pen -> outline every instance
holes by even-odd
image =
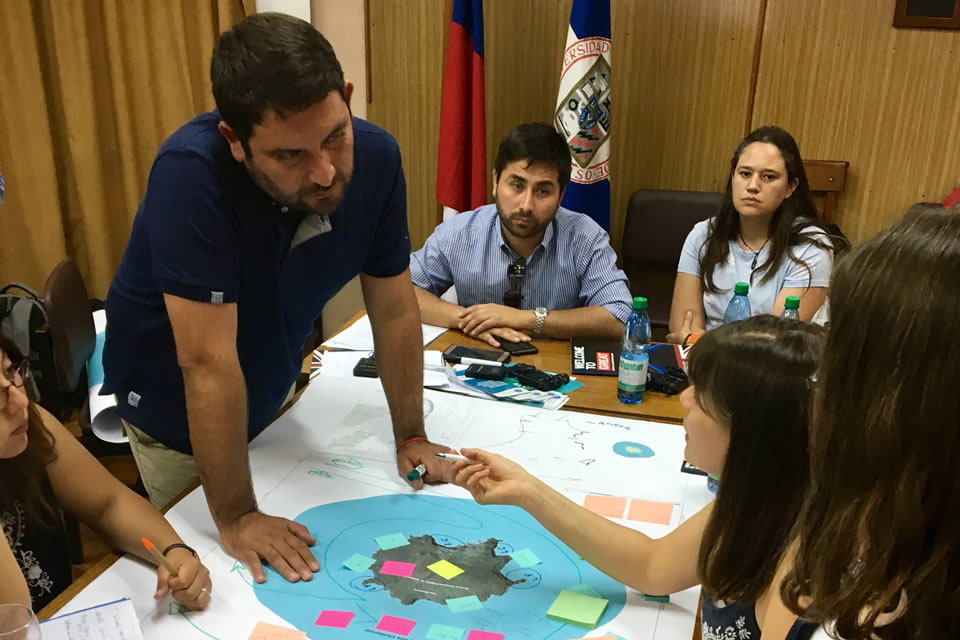
[[[477,464],[477,461],[470,459],[458,454],[446,453],[434,453],[434,457],[439,459],[448,461],[452,462],[459,461],[464,461],[470,464]]]
[[[141,540],[144,546],[151,554],[159,565],[164,567],[173,577],[177,577],[178,575],[177,571],[163,555],[160,551],[157,550],[151,541],[142,536]]]
[[[416,466],[413,470],[407,474],[407,480],[410,482],[416,481],[426,475],[426,466],[421,463]]]
[[[495,361],[479,359],[467,357],[460,357],[460,364],[470,365],[471,364],[494,366],[500,367],[503,363]]]

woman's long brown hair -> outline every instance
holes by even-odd
[[[831,286],[831,323],[817,389],[811,436],[811,487],[797,523],[798,552],[793,570],[782,586],[783,601],[797,614],[836,623],[836,634],[845,639],[922,640],[960,637],[960,427],[960,219],[960,207],[920,206],[838,262]]]
[[[52,502],[46,477],[46,465],[56,459],[53,436],[44,425],[40,414],[31,398],[28,410],[28,445],[22,453],[10,459],[0,459],[0,510],[11,507],[16,500],[24,510],[28,518],[36,524],[51,526],[59,524],[59,515]],[[13,363],[19,363],[23,357],[16,345],[6,336],[0,333],[0,351]]]
[[[817,368],[823,340],[823,328],[794,320],[783,319],[763,314],[707,332],[691,350],[688,369],[699,405],[712,417],[729,428],[730,441],[711,518],[705,528],[699,554],[698,570],[705,594],[711,599],[746,605],[752,603],[769,588],[794,525],[807,484],[808,411],[810,403],[809,378]]]
[[[720,291],[714,280],[715,269],[727,260],[729,253],[729,242],[738,240],[740,216],[733,203],[732,179],[741,155],[749,145],[756,142],[769,143],[777,147],[785,163],[788,181],[797,181],[797,188],[775,211],[770,223],[770,251],[766,260],[759,264],[751,276],[751,287],[754,275],[762,275],[758,283],[768,282],[775,275],[785,260],[793,260],[805,267],[810,281],[812,271],[807,263],[794,254],[794,249],[809,243],[827,251],[839,251],[846,248],[846,241],[840,237],[830,237],[829,232],[819,215],[811,197],[808,180],[797,143],[787,131],[775,126],[765,126],[755,130],[742,140],[732,156],[723,202],[716,216],[710,221],[708,233],[699,265],[701,287],[704,292],[716,293]],[[814,231],[803,231],[808,227],[815,227]]]

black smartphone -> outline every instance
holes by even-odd
[[[500,341],[500,348],[505,351],[515,356],[535,354],[539,352],[538,348],[534,344],[527,342],[514,343],[504,339]]]
[[[462,358],[477,360],[493,361],[503,363],[508,362],[511,356],[509,352],[488,349],[469,347],[462,345],[450,345],[443,353],[444,360],[453,363],[460,363]]]
[[[470,364],[465,372],[466,377],[490,380],[504,380],[506,373],[504,366],[491,365]]]
[[[366,357],[360,359],[355,366],[353,370],[353,375],[356,377],[361,377],[378,378],[378,372],[375,357]]]

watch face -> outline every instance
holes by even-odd
[[[535,313],[539,316],[545,316],[547,313],[547,309],[544,307],[538,307],[535,309]]]

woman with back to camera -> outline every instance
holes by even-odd
[[[811,436],[811,487],[798,520],[796,556],[782,588],[783,599],[796,613],[826,622],[830,634],[849,640],[940,640],[960,638],[960,425],[960,229],[960,206],[916,205],[903,218],[840,260],[831,284],[831,321],[822,364],[817,376]]]
[[[800,319],[809,322],[825,300],[833,257],[833,243],[813,204],[803,163],[797,144],[789,133],[778,127],[766,126],[753,131],[738,146],[732,158],[723,202],[716,216],[696,224],[686,239],[681,253],[671,307],[668,341],[683,344],[690,336],[720,326],[737,282],[747,282],[752,315],[782,313],[787,295],[800,297]]]

